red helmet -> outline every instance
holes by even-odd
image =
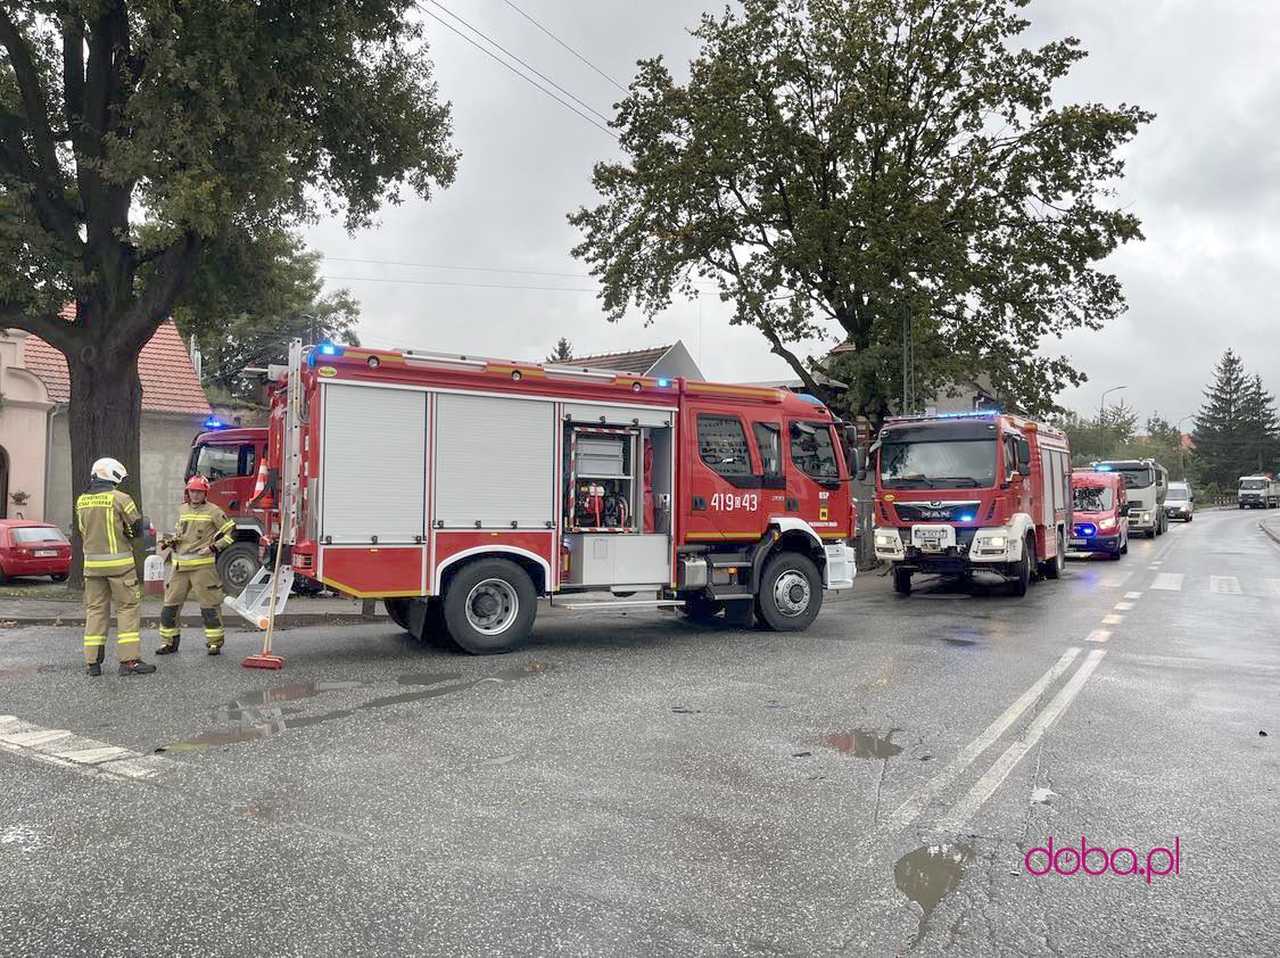
[[[195,474],[187,482],[185,488],[188,491],[199,491],[207,494],[210,488],[209,480],[201,474]]]

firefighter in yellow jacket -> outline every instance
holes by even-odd
[[[165,590],[161,615],[160,635],[165,642],[156,652],[162,655],[177,652],[180,644],[179,613],[190,591],[200,605],[208,655],[219,655],[224,641],[224,632],[221,614],[223,592],[216,564],[216,551],[232,545],[235,525],[217,506],[207,501],[208,480],[197,473],[188,481],[182,508],[174,535],[165,539],[163,543],[173,551],[174,570]]]
[[[83,542],[86,622],[83,642],[88,675],[100,676],[110,624],[112,602],[116,605],[117,627],[117,654],[120,674],[149,674],[157,670],[140,659],[140,594],[131,542],[141,534],[142,519],[132,498],[116,487],[128,475],[125,467],[114,458],[101,458],[93,464],[91,482],[87,491],[78,497],[76,507],[77,524]]]

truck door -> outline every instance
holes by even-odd
[[[843,487],[831,423],[816,420],[790,419],[787,424],[787,450],[790,466],[787,472],[785,508],[782,514],[802,519],[811,525],[820,535],[847,531],[848,490]]]
[[[194,449],[187,477],[198,473],[210,481],[209,500],[231,516],[247,513],[246,503],[252,496],[258,463],[258,444],[251,441],[214,442],[204,442]]]
[[[760,471],[753,461],[744,420],[738,413],[700,407],[687,412],[686,433],[696,445],[693,455],[689,456],[688,484],[681,506],[686,516],[686,538],[692,541],[752,541],[762,535]]]

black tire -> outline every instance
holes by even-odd
[[[893,586],[895,593],[905,596],[909,596],[912,591],[912,573],[908,570],[895,569],[893,572]]]
[[[1033,562],[1034,547],[1028,542],[1024,542],[1023,555],[1013,569],[1013,577],[1009,583],[1009,594],[1020,598],[1026,595],[1031,581],[1031,573]]]
[[[812,623],[820,611],[823,601],[823,580],[816,565],[808,556],[795,552],[785,551],[776,554],[767,560],[764,566],[755,605],[761,619],[769,630],[784,632],[802,631]]]
[[[260,567],[258,546],[254,543],[246,541],[237,541],[218,555],[216,567],[222,583],[224,593],[229,596],[238,596]]]
[[[1194,516],[1192,514],[1188,514],[1185,520],[1188,524],[1189,523],[1193,520]]]
[[[1129,550],[1128,536],[1126,535],[1119,550],[1119,555],[1127,555]]]
[[[1065,563],[1065,538],[1061,530],[1056,533],[1057,543],[1057,555],[1053,558],[1047,560],[1040,565],[1043,576],[1047,579],[1056,580],[1061,578]]]
[[[506,559],[483,559],[464,566],[450,580],[443,599],[444,621],[450,638],[465,651],[475,655],[506,653],[517,648],[529,637],[537,611],[537,594],[529,575],[518,565]],[[492,631],[484,628],[486,622],[490,624]]]
[[[9,579],[7,575],[1,567],[0,570],[0,586],[8,583]]]
[[[383,604],[390,619],[400,628],[406,632],[410,632],[409,615],[411,599],[405,598],[383,598]]]
[[[683,615],[692,622],[706,624],[714,621],[716,617],[724,608],[724,603],[701,594],[687,597],[684,605],[680,610]]]
[[[59,583],[66,582],[68,578],[68,574],[51,574],[50,577],[51,581],[55,583]]]

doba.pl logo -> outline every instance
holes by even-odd
[[[1108,852],[1105,848],[1088,846],[1086,838],[1083,834],[1078,848],[1073,844],[1055,848],[1053,835],[1048,838],[1047,846],[1033,847],[1024,855],[1024,867],[1029,874],[1039,877],[1046,875],[1051,871],[1063,876],[1070,876],[1081,872],[1094,877],[1108,873],[1119,875],[1143,875],[1149,885],[1156,876],[1180,875],[1180,837],[1175,836],[1173,850],[1166,847],[1154,847],[1145,854],[1145,865],[1134,848],[1120,847]],[[1043,856],[1043,868],[1032,867],[1034,856]],[[1036,866],[1041,863],[1036,857]]]

